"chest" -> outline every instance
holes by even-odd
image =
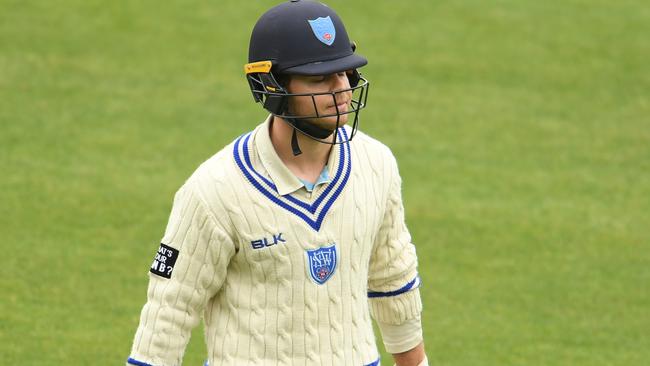
[[[238,199],[238,207],[234,208],[231,216],[238,252],[233,259],[236,267],[263,282],[276,282],[288,278],[294,281],[303,278],[317,284],[322,284],[336,278],[337,274],[354,272],[365,273],[376,237],[384,216],[385,206],[385,191],[381,184],[351,173],[345,186],[323,185],[311,196],[292,195],[288,197],[269,196],[260,191],[251,191]]]

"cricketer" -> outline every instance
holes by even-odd
[[[150,269],[147,295],[127,365],[180,366],[192,329],[204,320],[208,365],[333,365],[374,366],[380,364],[371,318],[377,322],[385,347],[398,366],[421,366],[429,364],[424,351],[416,251],[405,223],[401,192],[401,181],[395,157],[386,146],[358,130],[360,112],[367,104],[369,82],[357,71],[368,61],[357,53],[339,16],[329,7],[316,1],[292,0],[271,8],[256,21],[250,38],[248,62],[243,69],[254,99],[268,112],[268,117],[252,131],[244,134],[203,163],[176,193],[169,221]]]

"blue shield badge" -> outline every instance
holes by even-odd
[[[314,34],[318,40],[327,45],[330,46],[332,45],[335,39],[336,35],[336,31],[330,16],[324,17],[326,18],[320,17],[314,20],[308,20]]]
[[[309,272],[313,280],[318,284],[324,284],[333,274],[336,268],[337,262],[337,254],[335,244],[329,247],[325,247],[314,250],[307,250],[308,266]]]

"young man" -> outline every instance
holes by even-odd
[[[168,226],[151,268],[148,296],[127,365],[180,365],[191,331],[204,316],[209,365],[380,365],[370,315],[377,321],[385,344],[399,366],[426,365],[420,318],[421,308],[416,254],[405,225],[397,164],[388,147],[357,131],[359,112],[365,106],[368,83],[356,70],[368,61],[355,53],[342,22],[332,9],[317,2],[296,0],[284,3],[267,11],[254,26],[245,72],[255,100],[272,114],[252,132],[245,134],[201,165],[176,194]]]

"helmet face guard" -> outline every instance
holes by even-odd
[[[369,82],[355,69],[347,72],[350,88],[343,89],[330,92],[310,93],[290,93],[280,84],[271,71],[273,65],[269,60],[245,64],[245,73],[255,102],[261,103],[265,109],[274,115],[284,119],[303,135],[320,142],[330,144],[340,144],[351,140],[358,129],[360,110],[366,107],[369,86]],[[290,100],[296,97],[310,97],[315,112],[310,115],[294,115],[290,113],[289,106]],[[316,97],[330,96],[337,113],[322,114],[318,111]],[[354,114],[350,133],[344,141],[341,134],[334,133],[341,125],[341,115]],[[325,129],[310,122],[310,120],[328,117],[336,117],[336,126],[334,130]],[[337,94],[347,93],[352,92],[352,97],[350,101],[350,108],[346,111],[340,111],[336,102]],[[329,135],[333,137],[328,139]]]

